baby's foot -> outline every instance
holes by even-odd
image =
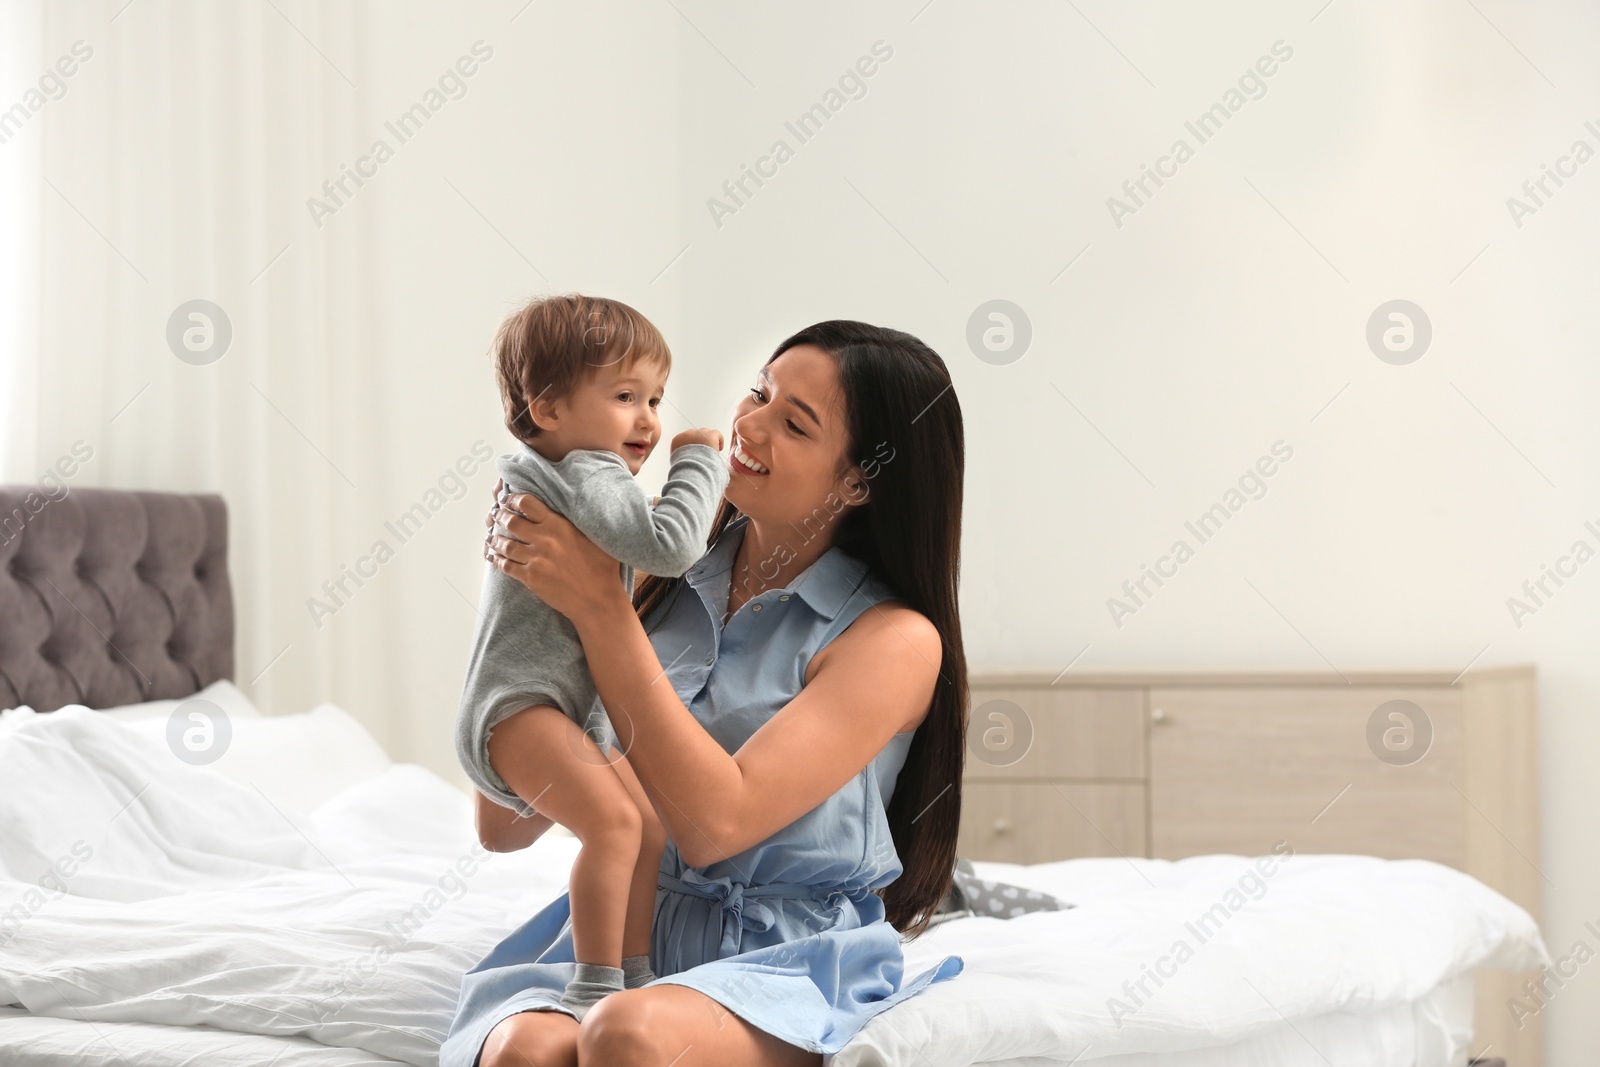
[[[580,1022],[590,1009],[607,995],[623,989],[624,975],[623,968],[577,963],[575,976],[566,987],[560,999],[561,1006],[570,1009]]]

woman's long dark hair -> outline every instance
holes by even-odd
[[[868,503],[849,509],[836,526],[832,543],[869,566],[907,605],[928,617],[941,635],[943,657],[930,708],[914,735],[889,804],[888,818],[903,874],[880,892],[888,920],[903,936],[923,933],[951,885],[959,826],[969,694],[957,594],[964,466],[964,440],[961,414],[946,365],[932,349],[911,334],[854,321],[836,320],[815,324],[782,341],[767,363],[796,345],[812,345],[832,355],[839,367],[848,431],[846,458],[872,472]],[[637,582],[633,603],[642,621],[674,591],[682,579],[647,575]],[[711,527],[708,549],[741,513],[725,498]],[[885,442],[892,450],[887,459],[880,450]]]

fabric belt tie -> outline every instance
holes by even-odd
[[[822,902],[840,893],[826,888],[797,883],[771,883],[759,885],[745,885],[724,877],[710,880],[698,875],[693,869],[686,869],[682,879],[663,873],[658,876],[658,887],[719,903],[721,911],[720,959],[739,953],[743,930],[766,932],[775,925],[777,916],[773,910],[760,901],[764,898],[810,899]]]

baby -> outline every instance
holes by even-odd
[[[630,767],[601,756],[618,747],[573,625],[517,581],[490,565],[485,572],[472,651],[456,721],[455,740],[459,761],[484,798],[525,816],[535,811],[568,828],[582,842],[568,884],[576,969],[560,1000],[579,1020],[606,994],[653,980],[648,955],[664,832]],[[503,322],[494,341],[495,366],[508,428],[523,447],[496,460],[507,491],[533,493],[619,562],[620,582],[633,593],[635,568],[649,575],[680,576],[703,556],[715,512],[729,480],[718,430],[690,429],[674,437],[667,483],[654,506],[633,479],[660,437],[659,405],[670,366],[670,351],[654,325],[622,302],[575,294],[537,298]]]

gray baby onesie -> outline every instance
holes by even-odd
[[[714,516],[730,477],[720,452],[708,445],[695,443],[675,448],[659,501],[653,508],[621,456],[606,450],[574,450],[554,464],[524,444],[517,452],[499,457],[495,464],[509,492],[530,492],[567,519],[599,547],[620,561],[620,579],[631,596],[635,569],[651,575],[679,577],[703,557]],[[525,815],[532,810],[492,768],[486,743],[493,726],[535,703],[557,706],[605,750],[616,748],[616,736],[598,697],[575,626],[515,579],[486,564],[472,651],[454,727],[457,756],[475,786],[494,801]]]

